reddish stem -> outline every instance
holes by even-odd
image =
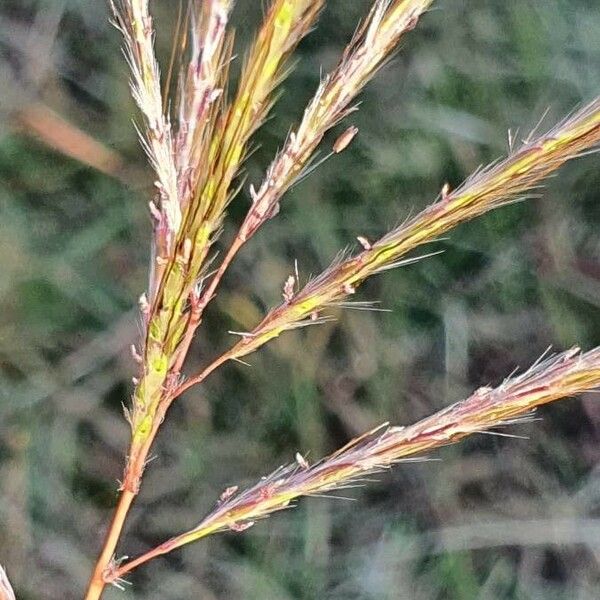
[[[107,533],[102,551],[98,559],[87,589],[85,600],[98,600],[101,596],[107,582],[106,578],[109,574],[111,565],[116,547],[122,531],[127,514],[135,498],[135,493],[126,489],[121,492],[118,504],[115,510],[111,524]]]

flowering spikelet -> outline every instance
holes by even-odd
[[[159,68],[154,51],[154,31],[147,0],[110,0],[116,24],[125,39],[125,52],[132,74],[132,94],[145,119],[146,133],[142,138],[145,149],[158,178],[156,183],[160,199],[160,222],[158,226],[164,253],[168,252],[181,223],[181,213],[178,196],[177,171],[174,155],[172,127],[168,115],[164,113]]]
[[[241,531],[253,525],[257,520],[289,507],[298,497],[322,494],[360,482],[364,477],[419,454],[456,442],[470,435],[517,423],[537,407],[559,399],[589,391],[600,386],[600,347],[583,354],[577,347],[568,351],[539,361],[521,375],[506,379],[496,388],[484,387],[477,390],[468,398],[452,405],[410,426],[405,427],[382,425],[353,440],[335,453],[310,466],[300,454],[292,465],[281,467],[252,487],[238,494],[236,488],[229,488],[216,507],[196,528],[174,538],[119,569],[115,576],[119,576],[154,557],[217,532],[226,530]]]
[[[306,109],[301,123],[289,136],[285,146],[272,163],[261,186],[253,195],[253,205],[240,230],[240,238],[247,240],[265,221],[276,213],[278,200],[302,173],[326,132],[338,123],[353,110],[350,106],[352,102],[396,47],[402,35],[415,27],[419,17],[431,4],[433,0],[378,0],[346,49],[336,68],[324,78],[315,95]],[[334,147],[334,153],[341,151]]]
[[[369,276],[406,263],[402,258],[410,251],[423,244],[431,242],[457,225],[520,198],[565,162],[593,147],[600,141],[600,97],[539,138],[527,141],[517,150],[505,159],[481,170],[452,192],[445,185],[439,200],[411,219],[375,242],[362,243],[364,251],[347,259],[342,254],[327,270],[312,280],[291,298],[270,312],[257,327],[242,338],[227,354],[228,358],[240,358],[252,352],[284,331],[314,323],[314,314],[322,309],[342,302]],[[195,378],[191,378],[184,387],[193,385]]]
[[[230,54],[231,43],[226,39],[226,28],[232,6],[232,0],[208,0],[201,3],[198,14],[192,14],[193,22],[190,37],[190,59],[186,68],[182,71],[179,82],[179,107],[178,122],[179,126],[175,149],[179,178],[179,193],[182,209],[186,206],[197,185],[201,169],[208,159],[208,152],[215,125],[217,101],[222,97]]]
[[[226,205],[236,190],[231,189],[232,181],[237,174],[246,155],[250,137],[263,122],[273,106],[275,89],[286,75],[289,56],[301,39],[310,31],[325,0],[273,0],[262,26],[249,52],[244,65],[239,86],[234,99],[221,116],[211,143],[208,162],[205,166],[208,170],[198,190],[194,208],[188,216],[189,223],[210,223],[214,232],[218,229]]]

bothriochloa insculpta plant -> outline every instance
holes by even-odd
[[[535,407],[600,386],[600,348],[583,352],[577,348],[543,358],[521,375],[508,378],[496,388],[481,388],[466,399],[409,427],[382,425],[353,440],[332,455],[310,464],[300,454],[247,490],[230,487],[219,498],[214,510],[197,524],[134,559],[119,559],[116,553],[125,520],[140,488],[150,449],[173,401],[228,361],[240,360],[288,330],[319,324],[331,318],[332,307],[370,308],[368,302],[354,299],[360,285],[371,276],[429,256],[410,253],[472,218],[525,197],[565,162],[596,148],[600,138],[600,98],[594,100],[543,134],[533,133],[505,158],[477,171],[455,190],[442,184],[440,193],[425,210],[373,241],[356,232],[357,252],[341,252],[328,268],[302,286],[296,269],[282,285],[282,300],[251,331],[239,333],[238,341],[198,373],[185,373],[183,365],[204,313],[236,255],[261,228],[280,214],[283,195],[318,165],[317,153],[327,132],[340,128],[326,158],[343,152],[359,131],[347,120],[357,108],[357,96],[389,59],[407,33],[415,28],[434,0],[376,0],[334,68],[322,78],[299,123],[293,126],[260,183],[248,187],[252,202],[231,244],[215,259],[227,207],[239,191],[241,171],[255,134],[273,108],[283,80],[288,76],[295,47],[315,26],[325,0],[270,0],[261,26],[245,56],[236,90],[228,86],[228,70],[233,59],[233,38],[229,22],[234,0],[191,0],[182,13],[171,66],[163,78],[154,52],[154,27],[148,0],[113,0],[114,21],[123,36],[125,52],[131,72],[131,89],[141,114],[140,135],[156,179],[154,197],[147,199],[154,227],[148,287],[139,300],[143,329],[141,341],[131,349],[139,366],[126,416],[131,426],[131,439],[115,511],[86,594],[88,600],[100,598],[107,584],[119,585],[126,574],[157,556],[223,530],[244,531],[260,519],[291,505],[296,499],[337,489],[396,463],[470,435],[526,419]]]

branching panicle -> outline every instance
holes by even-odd
[[[139,489],[152,444],[173,400],[229,360],[238,360],[290,329],[321,323],[332,318],[323,311],[332,307],[374,310],[373,303],[347,300],[367,277],[418,259],[404,257],[413,249],[432,241],[459,224],[523,196],[566,161],[593,148],[600,140],[600,98],[544,135],[529,139],[506,159],[481,170],[453,192],[446,184],[437,202],[376,241],[357,236],[362,251],[355,255],[341,252],[329,268],[300,288],[297,268],[282,286],[283,303],[269,312],[261,323],[199,374],[184,381],[182,367],[204,310],[238,251],[278,209],[283,194],[330,156],[344,151],[357,134],[357,127],[349,126],[336,140],[329,155],[318,161],[315,152],[326,134],[352,111],[358,94],[392,54],[404,34],[412,29],[434,0],[376,0],[334,69],[321,82],[303,117],[271,164],[259,189],[250,188],[253,203],[226,255],[212,275],[208,273],[210,250],[221,232],[227,204],[237,192],[237,179],[255,133],[265,120],[275,102],[276,90],[289,71],[290,55],[315,22],[325,0],[272,0],[242,67],[238,89],[230,97],[226,90],[234,38],[227,27],[234,0],[190,0],[182,38],[175,41],[172,65],[181,65],[176,97],[170,97],[171,67],[163,94],[154,47],[154,31],[148,0],[110,0],[131,71],[133,96],[143,116],[142,142],[156,176],[157,198],[149,203],[154,225],[149,290],[139,298],[144,332],[141,346],[131,348],[138,368],[131,410],[125,411],[133,432],[118,505],[89,585],[86,600],[99,600],[106,583],[121,583],[121,576],[154,557],[221,530],[242,531],[300,497],[321,494],[353,483],[398,461],[491,428],[514,423],[538,405],[600,386],[600,348],[581,355],[576,349],[538,363],[523,375],[507,380],[496,389],[482,388],[466,400],[408,427],[381,426],[350,442],[336,453],[312,465],[298,452],[293,465],[282,467],[241,494],[235,485],[226,489],[214,511],[197,527],[122,565],[113,556],[127,515]]]
[[[222,92],[231,45],[226,36],[226,25],[231,5],[230,0],[213,0],[192,6],[190,62],[180,78],[179,127],[174,145],[168,118],[162,112],[158,66],[148,57],[153,56],[151,22],[146,1],[123,0],[119,19],[130,53],[136,88],[152,98],[153,120],[148,117],[149,141],[160,140],[168,151],[170,172],[175,172],[173,194],[180,215],[176,229],[170,228],[169,245],[161,244],[162,213],[156,207],[152,211],[156,218],[156,254],[154,258],[149,298],[150,308],[145,316],[146,334],[140,375],[137,381],[130,418],[133,431],[133,441],[124,485],[126,489],[137,490],[147,447],[155,434],[179,381],[180,371],[195,330],[200,321],[198,308],[200,301],[199,281],[206,266],[209,249],[219,234],[223,211],[232,192],[232,182],[239,169],[251,136],[267,114],[273,102],[272,93],[282,78],[288,55],[311,27],[322,5],[322,0],[274,0],[244,68],[238,93],[229,107],[223,99],[217,102]],[[153,135],[153,121],[164,123],[170,137]],[[139,102],[144,112],[144,96]]]

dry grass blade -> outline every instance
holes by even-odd
[[[301,290],[286,295],[283,304],[272,310],[254,330],[241,336],[240,341],[217,362],[221,365],[224,360],[238,359],[254,351],[284,331],[320,322],[319,311],[344,301],[369,276],[406,263],[402,259],[407,253],[421,245],[434,241],[455,226],[522,197],[565,162],[594,147],[600,140],[600,99],[596,99],[544,135],[532,140],[525,141],[521,148],[502,161],[482,169],[453,192],[445,185],[438,200],[419,214],[372,244],[363,237],[358,237],[364,249],[359,255],[337,260],[324,272],[312,280]],[[180,387],[182,392],[201,380],[213,369],[210,365],[207,371],[189,379]]]
[[[235,487],[226,489],[214,511],[195,528],[168,541],[146,554],[114,570],[110,577],[115,579],[153,558],[217,532],[227,530],[242,531],[252,526],[256,520],[289,507],[291,502],[300,497],[322,494],[347,486],[405,459],[458,441],[470,435],[516,423],[538,406],[588,391],[600,386],[600,347],[583,354],[577,347],[568,351],[539,361],[521,375],[507,379],[496,388],[479,388],[472,396],[410,426],[396,427],[385,424],[364,434],[333,454],[311,466],[298,453],[295,464],[281,467],[252,487],[238,494]]]
[[[0,600],[16,600],[15,595],[9,580],[3,568],[0,565]]]
[[[109,148],[88,134],[41,102],[36,102],[21,108],[15,115],[17,121],[25,132],[38,138],[50,147],[67,156],[112,177],[121,179],[125,184],[129,184],[123,171],[125,166],[123,158],[115,151]]]

